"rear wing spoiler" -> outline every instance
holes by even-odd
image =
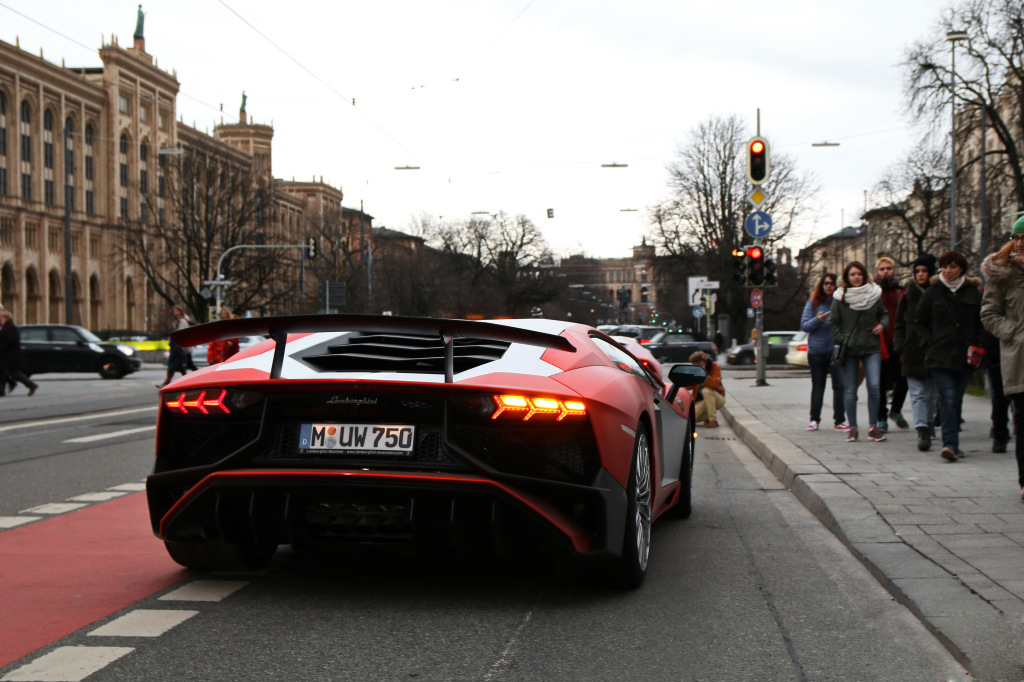
[[[176,331],[169,336],[170,340],[181,346],[191,346],[242,336],[265,335],[276,341],[271,369],[271,379],[281,378],[287,334],[292,333],[306,333],[332,331],[352,331],[376,333],[403,333],[435,336],[442,340],[445,348],[445,383],[454,382],[454,358],[453,343],[455,338],[471,338],[516,343],[576,353],[576,349],[566,338],[559,335],[488,322],[451,319],[349,314],[328,314],[262,317],[215,321]]]

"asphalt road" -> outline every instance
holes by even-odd
[[[271,569],[255,575],[183,575],[183,582],[158,592],[0,668],[0,680],[45,679],[37,667],[68,652],[81,659],[86,648],[116,657],[85,679],[302,680],[622,680],[957,680],[970,679],[937,641],[865,571],[726,428],[699,431],[693,517],[685,521],[661,521],[655,526],[650,573],[641,590],[618,592],[575,587],[559,576],[558,567],[543,558],[504,560],[394,556],[319,556],[280,551]],[[157,370],[147,370],[119,382],[43,376],[41,391],[31,399],[15,395],[0,402],[0,516],[144,478],[152,460],[152,431],[117,434],[154,425]],[[120,632],[118,626],[151,613],[180,622],[155,635],[136,625]],[[176,597],[181,586],[213,588],[220,598]],[[140,411],[90,418],[96,407],[104,412]]]

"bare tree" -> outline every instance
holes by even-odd
[[[1020,211],[1024,206],[1024,30],[1024,5],[1018,0],[968,0],[942,12],[931,35],[907,48],[904,63],[907,110],[916,121],[928,124],[935,132],[942,126],[954,92],[958,108],[964,115],[958,118],[958,137],[977,129],[983,114],[990,132],[999,144],[986,152],[994,176],[1002,175],[1011,189],[1007,196]],[[946,33],[953,30],[967,31],[968,40],[957,42],[958,61],[953,75]],[[964,169],[958,167],[958,179]]]
[[[169,305],[182,304],[195,319],[205,321],[209,315],[210,300],[203,293],[203,282],[214,280],[218,260],[223,252],[236,245],[272,243],[274,222],[271,183],[248,168],[221,155],[186,149],[185,154],[171,162],[160,156],[160,174],[157,186],[139,187],[142,194],[142,210],[139,216],[123,221],[123,239],[118,243],[121,256],[141,270],[157,295]],[[230,300],[238,308],[268,308],[280,303],[293,293],[287,285],[287,265],[295,263],[295,256],[253,250],[236,252],[226,259],[222,273],[228,281],[236,282],[230,289]]]
[[[744,232],[744,218],[752,209],[746,199],[751,189],[745,173],[745,145],[751,134],[736,115],[728,117],[711,117],[690,131],[687,141],[676,150],[677,159],[668,165],[670,197],[649,211],[653,241],[663,256],[656,262],[660,301],[667,300],[674,309],[682,308],[672,298],[672,292],[683,292],[682,277],[700,274],[721,282],[718,309],[728,313],[734,329],[739,329],[745,317],[747,293],[732,281],[731,251],[753,240]],[[768,254],[789,234],[796,220],[809,210],[810,201],[818,188],[814,178],[798,171],[792,158],[774,151],[771,156],[771,177],[763,187],[769,198],[760,206],[773,218],[772,232],[764,239]],[[779,294],[768,299],[767,305],[789,310],[797,289],[792,282],[780,281]]]

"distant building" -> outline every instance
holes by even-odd
[[[657,299],[653,279],[653,264],[655,256],[655,248],[643,239],[641,244],[633,247],[631,258],[592,258],[581,255],[574,255],[562,260],[558,269],[559,273],[575,291],[573,295],[597,304],[593,320],[602,323],[647,324],[657,308]],[[620,289],[626,292],[626,306],[622,306],[619,297]]]

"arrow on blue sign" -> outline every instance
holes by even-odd
[[[761,238],[767,235],[771,231],[772,225],[772,219],[768,214],[762,211],[755,211],[747,216],[745,220],[745,228],[749,235],[755,238]]]

